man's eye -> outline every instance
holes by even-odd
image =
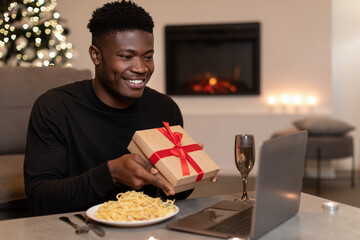
[[[153,55],[147,55],[143,58],[145,58],[145,60],[153,60]]]
[[[130,55],[117,55],[121,58],[126,59],[130,59],[133,57]]]

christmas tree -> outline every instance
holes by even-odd
[[[68,29],[61,25],[60,15],[56,10],[56,0],[1,0],[0,7],[0,66],[6,65],[13,66],[49,66],[53,65],[62,66],[71,66],[70,61],[73,55],[72,44],[66,41],[66,37],[69,33]]]

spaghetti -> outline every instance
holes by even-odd
[[[165,217],[176,211],[176,208],[174,204],[174,200],[167,200],[164,202],[159,198],[153,198],[141,192],[132,191],[128,191],[128,192],[116,194],[117,201],[108,201],[101,205],[95,214],[96,218],[104,220],[122,222],[130,222],[137,221],[148,220]]]

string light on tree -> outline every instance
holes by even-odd
[[[73,56],[73,48],[72,44],[67,42],[68,29],[63,27],[60,13],[56,11],[56,0],[13,0],[0,4],[0,65],[21,66],[49,66],[53,65],[64,66],[71,66],[70,62]]]

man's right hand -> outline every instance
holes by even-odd
[[[154,175],[158,174],[158,170],[149,163],[144,160],[137,154],[125,154],[123,156],[113,160],[108,161],[108,164],[113,181],[121,183],[131,187],[134,189],[139,189],[145,185],[151,184],[157,187],[162,189],[170,195],[174,195],[175,193],[171,185],[162,181]]]

